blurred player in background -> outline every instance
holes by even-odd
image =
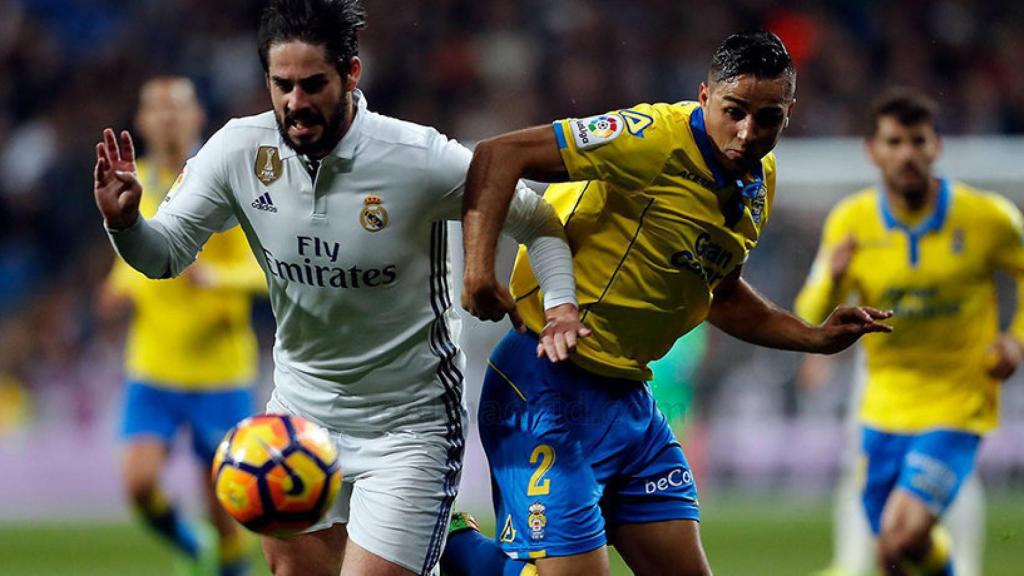
[[[862,433],[859,416],[860,403],[867,377],[864,367],[863,350],[858,348],[852,377],[851,394],[847,401],[844,425],[844,443],[839,465],[839,476],[833,501],[832,525],[833,533],[832,561],[828,567],[814,576],[869,576],[875,573],[875,543],[862,504],[863,471],[860,446]],[[985,536],[985,493],[978,474],[971,474],[967,478],[950,507],[940,520],[942,526],[949,532],[952,542],[952,556],[955,573],[959,576],[980,576]],[[800,388],[808,392],[821,388],[832,378],[834,357],[810,355],[805,358],[797,377]]]
[[[867,333],[887,330],[884,311],[840,306],[822,325],[812,326],[768,302],[741,278],[741,270],[770,215],[775,189],[774,148],[792,111],[797,74],[784,45],[773,33],[731,35],[716,52],[696,102],[645,104],[589,118],[566,120],[497,137],[478,144],[468,178],[464,212],[466,266],[462,304],[484,319],[496,319],[516,306],[532,333],[509,333],[492,354],[481,397],[479,424],[494,483],[499,542],[486,539],[462,515],[454,519],[444,569],[454,574],[519,574],[534,569],[523,561],[533,559],[540,574],[609,574],[606,544],[611,541],[637,574],[710,574],[698,531],[699,508],[693,475],[664,415],[655,406],[645,381],[652,377],[648,364],[665,354],[679,337],[706,319],[733,336],[764,346],[819,352],[837,352]],[[517,179],[523,176],[563,183],[550,186],[544,195],[557,209],[573,249],[582,324],[594,333],[579,340],[571,363],[553,364],[539,358],[537,333],[561,321],[545,315],[533,271],[520,254],[512,275],[510,295],[494,276],[495,225],[500,224]],[[575,332],[566,330],[565,348],[574,343]]]
[[[460,323],[452,304],[446,221],[459,219],[470,151],[432,129],[373,113],[358,86],[362,71],[357,42],[366,17],[358,0],[271,0],[262,13],[257,43],[273,111],[230,121],[188,162],[183,180],[152,219],[141,218],[134,205],[141,192],[130,134],[122,131],[120,143],[109,128],[97,148],[94,194],[115,248],[131,265],[152,277],[174,277],[191,263],[212,232],[241,223],[265,274],[276,322],[274,390],[267,411],[300,415],[328,429],[338,448],[344,478],[340,495],[320,523],[290,538],[263,537],[263,550],[276,576],[394,576],[432,573],[440,556],[460,478],[465,437],[463,386],[464,358],[458,346]],[[570,249],[553,208],[522,184],[510,201],[507,233],[526,245],[545,291],[547,312],[564,320],[545,333],[548,340],[577,318]]]
[[[219,534],[219,569],[222,576],[244,573],[247,556],[240,527],[223,510],[214,496],[208,472],[217,445],[231,427],[253,412],[252,386],[258,373],[258,350],[250,319],[252,296],[265,288],[263,277],[239,227],[213,236],[200,257],[180,278],[158,282],[148,279],[118,259],[99,296],[99,313],[108,318],[131,314],[126,353],[126,385],[122,429],[125,444],[122,468],[123,482],[134,507],[145,522],[187,556],[199,563],[205,543],[196,525],[186,521],[168,498],[160,482],[176,432],[188,428],[194,452],[202,464],[204,490],[211,519]],[[152,217],[191,154],[198,148],[204,117],[190,79],[170,76],[150,79],[141,90],[136,126],[146,146],[146,156],[137,161],[138,177],[146,189],[138,208],[143,216]]]
[[[1020,278],[1024,271],[1024,236],[1019,209],[1003,198],[933,174],[933,165],[942,148],[935,127],[935,104],[922,94],[898,90],[882,96],[873,107],[867,152],[880,171],[881,184],[856,194],[837,205],[826,220],[818,256],[795,308],[810,322],[821,317],[853,292],[862,303],[894,309],[894,334],[884,341],[865,341],[868,377],[860,409],[864,474],[863,503],[872,531],[878,536],[877,557],[885,574],[952,574],[948,537],[937,523],[973,471],[980,438],[997,425],[1000,381],[1009,377],[1020,364],[1024,319],[1019,308],[1008,333],[1000,334],[995,283],[995,272],[1000,268]]]

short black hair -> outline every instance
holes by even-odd
[[[358,32],[365,27],[365,12],[359,0],[271,0],[263,10],[258,33],[258,52],[265,72],[269,71],[269,50],[274,43],[298,40],[312,45],[323,46],[328,60],[334,62],[339,74],[343,76],[349,72],[351,59],[358,54]]]
[[[781,77],[787,78],[795,90],[796,70],[788,51],[780,38],[773,33],[764,31],[733,34],[726,38],[713,55],[710,66],[708,76],[710,82],[729,81],[741,75],[752,75],[758,78],[773,79]]]
[[[937,103],[930,97],[919,91],[903,87],[895,87],[887,90],[875,99],[870,107],[869,130],[868,137],[873,137],[877,132],[881,117],[894,117],[899,124],[909,127],[924,123],[934,126],[936,117],[939,109]]]

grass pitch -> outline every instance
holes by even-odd
[[[720,497],[705,504],[702,531],[705,547],[717,576],[805,576],[826,565],[830,557],[830,512],[828,503],[798,504],[771,498],[726,498]],[[128,524],[0,524],[0,573],[4,576],[37,576],[57,574],[73,574],[77,576],[169,576],[175,574],[172,554],[139,526]],[[1024,495],[993,496],[989,498],[985,575],[990,576],[1018,576],[1024,572]],[[630,574],[617,555],[613,555],[613,575]],[[268,574],[261,557],[255,552],[255,576]]]

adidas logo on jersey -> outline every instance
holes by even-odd
[[[252,202],[252,207],[256,209],[274,213],[278,211],[271,198],[269,192],[262,195]]]

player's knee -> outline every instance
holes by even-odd
[[[930,531],[927,527],[921,528],[903,524],[884,528],[879,537],[879,556],[885,565],[897,565],[908,559],[918,559],[928,552],[930,544],[929,535]]]
[[[160,487],[157,474],[151,474],[138,471],[126,471],[123,479],[125,492],[135,505],[146,508],[159,496]]]

